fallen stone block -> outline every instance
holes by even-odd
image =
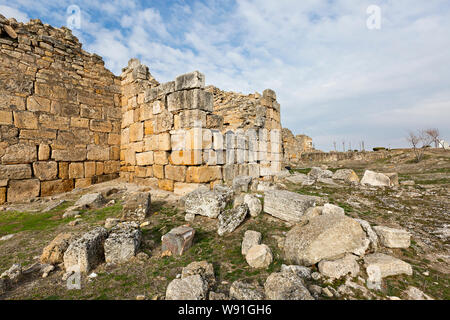
[[[249,208],[249,210],[250,216],[255,217],[256,217],[261,213],[263,208],[262,205],[261,201],[255,196],[250,194],[246,194],[243,199],[243,203],[247,204]]]
[[[307,267],[303,266],[293,265],[286,265],[282,264],[281,268],[281,272],[290,272],[294,273],[301,278],[310,279],[311,277],[311,269]]]
[[[64,254],[64,266],[67,272],[78,269],[79,267],[80,272],[88,272],[104,261],[104,243],[108,235],[108,231],[102,227],[98,227],[86,233],[80,238],[71,243]]]
[[[349,183],[359,183],[360,180],[359,179],[358,175],[351,169],[339,169],[333,174],[332,179],[336,180],[340,180]]]
[[[249,210],[247,204],[242,204],[235,208],[227,210],[223,213],[219,215],[218,231],[219,237],[227,233],[232,233],[244,220],[247,215]]]
[[[273,259],[273,255],[271,250],[267,245],[263,244],[259,245],[255,245],[251,247],[248,251],[246,255],[246,260],[249,265],[253,268],[266,268],[272,263]]]
[[[323,207],[322,211],[322,215],[333,215],[333,214],[337,215],[341,215],[341,216],[345,215],[345,213],[344,209],[332,204],[325,204]]]
[[[244,192],[248,192],[249,191],[249,187],[252,181],[252,177],[248,176],[239,176],[234,178],[232,183],[233,191],[236,193]]]
[[[267,279],[264,286],[266,298],[269,300],[314,300],[307,288],[306,288],[302,278],[291,272],[280,272],[278,273],[272,273]]]
[[[71,209],[87,209],[98,208],[102,206],[105,202],[105,200],[101,193],[93,193],[91,194],[87,194],[82,196],[74,205]]]
[[[380,243],[382,246],[390,248],[409,248],[410,244],[411,234],[404,230],[391,228],[383,226],[374,226],[373,228],[379,237]]]
[[[60,233],[44,248],[42,254],[40,258],[41,263],[54,265],[57,264],[62,263],[64,258],[64,254],[70,244],[74,239],[72,233]]]
[[[275,217],[285,221],[292,222],[299,222],[306,211],[309,207],[314,207],[316,202],[318,198],[310,196],[302,195],[293,192],[282,190],[274,190],[270,191],[266,191],[264,201],[264,212],[268,213]]]
[[[206,281],[199,275],[194,275],[183,278],[185,279],[175,279],[171,282],[169,284],[166,290],[166,300],[205,300],[207,295],[208,285]]]
[[[375,253],[365,256],[364,261],[366,268],[367,273],[369,276],[369,280],[375,282],[381,281],[381,279],[386,277],[393,276],[401,274],[412,275],[413,271],[411,265],[401,260],[391,256],[385,254],[379,253]]]
[[[200,215],[205,216],[211,218],[217,218],[225,208],[227,204],[231,201],[232,195],[232,190],[228,188],[216,186],[212,192],[206,188],[200,188],[188,194],[185,198],[185,208],[186,214],[193,215]]]
[[[176,255],[180,256],[188,249],[192,246],[193,241],[195,233],[195,231],[193,228],[186,226],[181,226],[171,230],[170,232],[162,236],[161,241],[162,239],[162,252],[171,251],[172,255]]]
[[[245,256],[248,252],[251,247],[255,245],[259,245],[260,244],[262,239],[262,235],[261,233],[256,231],[249,230],[244,233],[244,237],[242,243],[241,249],[241,253]]]
[[[309,173],[308,172],[308,177],[314,180],[316,180],[322,178],[332,178],[333,174],[334,173],[329,170],[324,170],[318,167],[313,167]]]
[[[181,279],[184,279],[190,276],[196,275],[200,275],[204,281],[206,281],[210,289],[214,286],[216,282],[213,265],[212,264],[207,262],[208,261],[200,261],[198,262],[193,262],[191,263],[187,266],[182,269]]]
[[[125,222],[117,224],[110,232],[109,235],[104,244],[105,260],[108,263],[120,263],[128,261],[136,255],[140,246],[142,239],[142,233],[139,226],[136,222]]]
[[[362,179],[361,180],[361,184],[363,185],[367,185],[371,186],[380,187],[384,186],[385,187],[389,187],[390,185],[390,181],[389,177],[381,173],[377,173],[369,170],[366,170]]]
[[[138,192],[132,193],[127,195],[125,199],[126,199],[123,205],[123,211],[122,216],[124,219],[131,220],[143,221],[148,216],[150,212],[151,198],[151,194],[148,192]]]
[[[318,267],[321,274],[332,279],[338,279],[345,276],[349,274],[353,277],[357,276],[360,270],[359,266],[357,262],[357,257],[351,254],[346,254],[343,258],[331,261],[327,260],[323,260],[319,263]]]
[[[310,266],[324,260],[332,260],[338,258],[346,253],[354,253],[360,255],[368,245],[368,241],[365,233],[358,222],[351,218],[339,215],[320,215],[310,220],[309,223],[303,226],[299,225],[290,230],[287,234],[284,246],[286,259],[300,265]]]
[[[258,286],[240,281],[234,281],[231,286],[229,293],[230,299],[235,300],[264,300],[265,296],[264,289]]]

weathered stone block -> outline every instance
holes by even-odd
[[[7,147],[4,155],[1,159],[2,164],[20,164],[29,163],[33,162],[37,160],[37,149],[35,145],[25,144],[18,143],[20,144],[15,144]]]
[[[74,187],[74,181],[72,180],[56,180],[52,181],[43,181],[41,184],[41,196],[44,197],[54,195],[71,191]]]
[[[389,248],[409,248],[410,244],[411,234],[405,230],[400,229],[396,229],[383,226],[374,226],[373,229],[377,234],[381,244],[382,245]]]
[[[88,272],[94,268],[104,260],[104,243],[108,235],[108,231],[102,227],[99,227],[87,233],[86,233],[79,239],[71,243],[64,254],[64,266],[67,271],[74,271],[77,269],[81,272]]]
[[[262,235],[260,232],[249,230],[247,230],[244,235],[243,241],[242,242],[241,251],[242,255],[246,256],[251,247],[255,245],[259,245],[260,244],[262,239]]]
[[[109,146],[103,145],[104,146],[96,145],[88,145],[87,150],[87,160],[105,161],[110,159],[110,151]]]
[[[27,180],[10,180],[8,189],[7,194],[7,198],[8,202],[18,202],[27,199],[38,197],[40,192],[40,181],[36,179],[31,179]]]
[[[12,114],[14,114],[10,111],[2,110],[0,110],[0,125],[9,125],[13,124],[13,119]]]
[[[302,219],[301,218],[305,213],[308,208],[313,207],[318,199],[317,197],[307,196],[296,193],[283,190],[271,190],[265,192],[264,207],[265,212],[285,221],[298,222]]]
[[[20,111],[18,112],[14,111],[14,124],[17,128],[24,129],[38,129],[38,119],[36,114],[32,112],[26,111]]]
[[[196,190],[197,189],[201,186],[201,184],[197,184],[180,182],[175,182],[174,185],[174,194],[181,196],[184,196]]]
[[[165,177],[170,180],[173,180],[179,182],[184,182],[186,178],[186,172],[187,168],[184,166],[176,166],[169,165],[165,166]]]
[[[34,174],[39,180],[43,181],[52,180],[56,179],[58,171],[58,167],[57,162],[49,161],[51,162],[37,162],[33,163],[33,168]]]
[[[112,124],[110,121],[106,120],[104,120],[92,119],[90,122],[90,128],[92,131],[99,132],[103,132],[108,133],[112,131]]]
[[[175,80],[175,90],[177,91],[186,89],[203,88],[204,88],[205,84],[205,78],[204,74],[203,74],[198,71],[194,71],[194,72],[189,73],[178,76]]]
[[[135,219],[141,221],[147,217],[150,212],[151,198],[151,194],[146,192],[139,192],[133,193],[128,195],[125,202],[123,206],[123,217],[127,219]]]
[[[125,262],[129,260],[134,257],[137,253],[142,239],[142,233],[139,226],[136,222],[125,222],[119,224],[112,228],[107,239],[106,239],[104,244],[105,258],[106,263],[120,263]]]
[[[69,177],[70,179],[79,178],[84,178],[84,167],[83,163],[70,163],[69,168]]]
[[[130,142],[142,141],[144,136],[144,123],[142,122],[138,122],[133,124],[130,126],[129,136]]]
[[[41,161],[45,161],[49,159],[50,157],[50,149],[49,145],[45,144],[41,144],[39,145],[38,154],[38,160]]]
[[[158,187],[163,190],[171,192],[173,192],[174,188],[174,182],[173,180],[169,180],[165,179],[166,180],[158,180]]]
[[[0,187],[0,205],[5,203],[6,201],[6,188],[2,187]]]
[[[154,152],[152,151],[147,151],[149,152],[137,153],[136,156],[136,165],[140,166],[153,165],[154,163]]]
[[[154,163],[158,165],[165,165],[169,163],[168,158],[168,152],[164,151],[157,151],[155,152],[154,153]]]
[[[55,265],[63,262],[64,254],[70,244],[74,240],[72,233],[60,233],[44,248],[42,254],[40,258],[41,263]]]
[[[204,183],[222,179],[222,176],[221,167],[217,166],[203,166],[201,167],[190,167],[187,169],[186,178],[186,182],[191,183]]]
[[[87,158],[87,151],[86,149],[76,148],[72,148],[69,150],[63,150],[55,149],[57,150],[52,150],[52,158],[56,161],[85,161]]]
[[[154,133],[161,133],[166,132],[172,130],[173,124],[173,114],[167,110],[163,110],[160,114],[156,115],[154,121],[153,125]],[[147,135],[147,130],[146,133]]]
[[[174,255],[180,256],[187,250],[192,246],[193,240],[195,235],[195,231],[193,228],[186,226],[181,226],[171,230],[169,233],[162,236],[161,241],[162,239],[162,252],[169,251]]]
[[[17,179],[15,180],[26,179],[31,178],[32,174],[31,166],[27,164],[21,164],[17,165],[0,165],[0,179]]]

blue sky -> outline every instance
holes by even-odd
[[[34,17],[57,27],[67,25],[67,8],[73,4],[81,8],[81,28],[73,30],[86,50],[101,55],[110,70],[118,75],[131,57],[138,57],[149,67],[153,76],[160,82],[168,81],[183,73],[198,70],[206,74],[206,82],[224,90],[250,93],[270,88],[275,90],[282,108],[282,125],[297,134],[305,133],[312,137],[317,149],[332,150],[334,140],[340,148],[343,140],[355,147],[364,139],[367,149],[376,146],[407,147],[405,137],[408,131],[437,126],[446,140],[450,140],[450,2],[446,0],[307,0],[169,1],[134,1],[116,0],[105,2],[90,0],[70,1],[0,0],[0,14],[25,22]],[[370,30],[366,27],[367,9],[371,4],[381,7],[381,30]]]

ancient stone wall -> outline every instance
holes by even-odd
[[[102,59],[96,55],[85,52],[78,41],[67,28],[58,29],[43,24],[38,20],[33,20],[26,24],[18,23],[13,19],[8,20],[0,15],[0,204],[6,201],[11,202],[68,191],[76,187],[82,187],[117,177],[120,169],[120,136],[122,116],[120,106],[120,80],[105,68]]]
[[[147,67],[132,59],[122,74],[122,106],[123,110],[121,145],[121,176],[128,181],[142,183],[179,194],[185,194],[204,184],[211,186],[223,182],[231,183],[235,176],[243,175],[266,179],[281,170],[281,135],[278,115],[274,130],[268,130],[264,118],[259,126],[255,125],[254,121],[241,126],[232,126],[228,123],[224,123],[224,117],[216,108],[216,102],[221,91],[205,87],[205,76],[198,71],[180,76],[173,81],[162,84],[157,83],[151,76]],[[259,107],[261,100],[267,100],[265,108],[267,113],[276,103],[275,93],[269,89],[254,104]],[[235,115],[245,114],[234,108]]]
[[[301,159],[302,154],[306,152],[312,152],[314,149],[312,145],[312,139],[305,135],[298,135],[294,136],[294,135],[288,128],[283,128],[282,131],[283,156],[283,161],[286,165],[290,165],[298,163]]]

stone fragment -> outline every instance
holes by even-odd
[[[379,253],[376,253],[368,255],[364,258],[364,262],[366,266],[366,270],[369,276],[369,280],[371,279],[371,275],[377,275],[381,279],[386,277],[393,276],[401,274],[412,275],[413,271],[411,265],[401,260],[391,256],[385,254]],[[376,277],[372,276],[372,280]]]
[[[181,279],[175,279],[170,282],[166,290],[166,300],[205,300],[207,295],[208,287],[208,283],[199,275],[194,275]]]
[[[108,263],[122,263],[128,261],[136,255],[142,240],[142,233],[139,226],[136,222],[124,222],[118,224],[110,231],[109,235],[104,244],[105,260]]]
[[[176,91],[188,89],[200,88],[204,88],[205,84],[205,78],[204,74],[203,74],[198,71],[194,71],[194,72],[189,73],[178,76],[175,80],[175,89]]]
[[[169,251],[174,255],[180,256],[187,250],[191,247],[194,239],[195,231],[193,228],[186,226],[181,226],[171,230],[170,232],[162,236],[161,241],[162,239],[162,252]]]
[[[247,215],[249,210],[247,204],[243,204],[235,208],[227,210],[219,215],[218,231],[219,237],[227,233],[232,233],[244,220]]]
[[[77,200],[73,207],[73,209],[87,209],[98,208],[102,206],[105,202],[105,200],[101,193],[92,193],[90,194],[86,194],[82,196],[79,200]]]
[[[80,238],[71,243],[64,254],[64,266],[67,271],[73,271],[79,268],[80,272],[88,272],[93,269],[104,260],[104,243],[108,235],[108,231],[102,227],[98,227],[86,233]]]
[[[308,279],[312,278],[311,277],[311,269],[307,267],[295,265],[286,265],[282,264],[281,268],[281,272],[291,272],[295,274],[301,278]]]
[[[234,178],[232,183],[233,191],[236,193],[243,192],[247,192],[249,191],[249,187],[252,181],[252,177],[248,176],[239,176]]]
[[[41,263],[55,265],[63,262],[64,254],[70,244],[74,240],[72,234],[68,233],[60,233],[44,248],[42,254],[40,258]]]
[[[196,215],[200,215],[205,216],[211,218],[217,218],[231,200],[232,191],[230,189],[222,187],[215,188],[214,191],[211,191],[207,188],[202,187],[188,194],[185,198],[185,208],[186,214]]]
[[[208,261],[200,261],[198,262],[193,262],[188,265],[182,269],[181,279],[184,279],[190,276],[196,275],[200,275],[204,281],[206,281],[210,289],[214,286],[216,282],[215,278],[214,269],[212,264],[207,262]]]
[[[302,278],[294,273],[290,272],[281,272],[277,273],[272,273],[267,279],[264,286],[266,298],[269,300],[314,300],[307,288],[306,288]]]
[[[123,217],[127,219],[134,220],[143,221],[147,217],[150,212],[151,198],[151,194],[148,192],[136,192],[134,193],[127,194],[126,199],[123,205]]]
[[[339,169],[333,174],[332,179],[337,180],[341,180],[348,183],[353,183],[351,182],[359,183],[359,178],[355,172],[351,169]]]
[[[322,215],[341,215],[341,216],[345,215],[345,213],[344,209],[332,204],[325,204],[323,207],[322,211]]]
[[[378,187],[384,186],[385,187],[389,187],[390,185],[390,181],[389,177],[381,173],[377,173],[369,170],[366,170],[362,179],[361,178],[361,183],[362,185],[366,185]]]
[[[292,175],[285,178],[285,180],[291,183],[298,184],[300,184],[307,180],[308,180],[308,176],[305,174],[300,173],[296,173]]]
[[[244,237],[243,239],[241,248],[241,252],[244,256],[247,255],[247,254],[251,247],[255,245],[259,245],[260,244],[262,239],[262,235],[260,232],[249,230],[248,230],[244,233]]]
[[[273,255],[271,250],[267,245],[263,244],[259,245],[255,245],[251,247],[248,251],[246,256],[246,260],[249,265],[254,268],[266,268],[272,263],[273,259]]]
[[[323,260],[319,263],[318,267],[321,274],[332,279],[338,279],[345,276],[349,274],[353,277],[357,276],[360,270],[359,266],[357,262],[357,257],[351,254],[346,254],[343,258],[335,260]]]
[[[408,300],[434,300],[433,298],[426,294],[422,291],[415,287],[411,286],[409,286],[407,290],[404,293],[406,296]]]
[[[371,228],[370,224],[366,221],[361,219],[355,219],[361,226],[366,233],[368,238],[370,242],[370,246],[373,251],[376,251],[378,248],[378,237],[375,231]]]
[[[309,223],[303,226],[300,225],[295,227],[288,232],[284,245],[286,259],[301,265],[309,266],[317,263],[323,260],[330,260],[338,258],[346,253],[360,253],[362,247],[367,247],[366,235],[359,223],[349,217],[337,215],[320,215],[310,220]]]
[[[293,192],[282,190],[271,190],[265,192],[264,205],[264,211],[269,214],[285,221],[292,222],[299,222],[301,218],[305,213],[307,209],[314,206],[318,198],[310,196],[302,195]]]
[[[317,180],[323,178],[332,178],[333,174],[332,172],[328,170],[324,170],[318,167],[313,167],[309,173],[308,172],[308,177],[312,179]]]
[[[409,248],[410,244],[411,234],[404,230],[400,229],[396,229],[383,226],[374,226],[373,228],[377,234],[379,238],[381,245],[388,248]]]
[[[246,194],[244,197],[243,202],[248,205],[249,209],[249,212],[252,217],[257,217],[262,211],[262,204],[260,200],[255,196],[250,194]]]
[[[264,300],[265,297],[263,288],[252,284],[240,281],[234,281],[231,286],[229,293],[230,299],[235,300]]]

